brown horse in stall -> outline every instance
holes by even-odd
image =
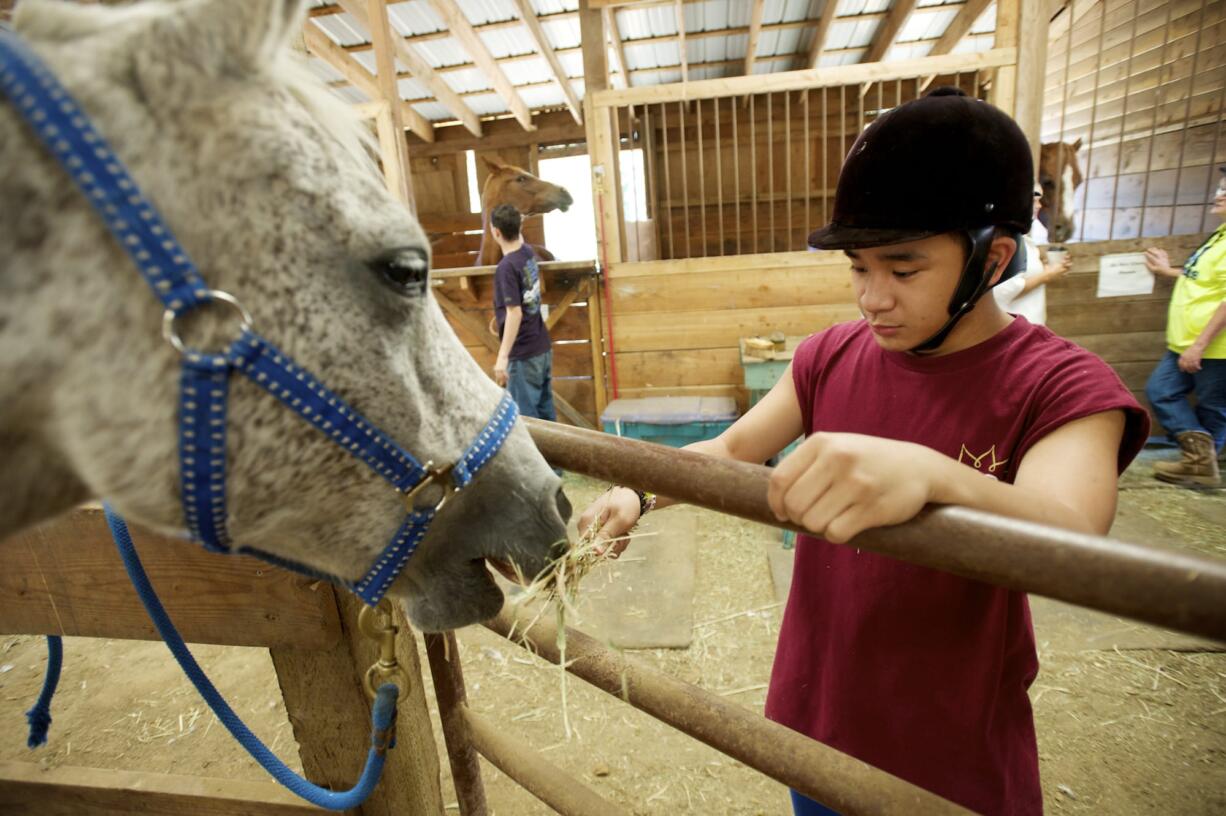
[[[1042,207],[1038,218],[1048,230],[1050,242],[1057,243],[1068,241],[1072,237],[1075,227],[1073,204],[1075,191],[1082,184],[1083,176],[1077,157],[1077,153],[1083,141],[1079,138],[1072,143],[1056,142],[1042,144],[1040,152],[1039,181],[1043,190]]]
[[[475,265],[479,266],[496,264],[502,257],[501,249],[493,238],[488,216],[494,208],[502,204],[511,204],[524,216],[540,215],[557,209],[565,212],[573,202],[573,197],[565,188],[540,179],[521,167],[503,164],[491,159],[484,159],[489,171],[482,193],[482,217],[483,229],[481,245]],[[537,255],[542,260],[553,260],[553,256],[544,247],[533,245]]]

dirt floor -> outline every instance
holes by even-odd
[[[1042,670],[1031,691],[1036,712],[1046,809],[1049,813],[1172,814],[1226,814],[1226,653],[1211,644],[1044,601],[1035,601]],[[559,670],[482,628],[474,627],[458,633],[470,705],[603,795],[637,814],[788,814],[787,793],[781,786],[573,678],[568,684],[568,710],[574,734],[568,742],[562,725]],[[37,694],[45,662],[43,640],[29,637],[0,637],[0,759],[260,780],[263,772],[234,745],[178,671],[161,644],[69,639],[49,745],[32,753],[24,748],[25,711]],[[780,547],[777,530],[688,508],[698,517],[693,645],[687,650],[643,650],[633,653],[641,661],[761,713],[781,613],[766,556]],[[1226,558],[1226,493],[1200,494],[1157,485],[1147,478],[1148,464],[1140,461],[1122,480],[1121,520],[1136,535],[1162,536],[1166,544]],[[268,656],[263,650],[228,647],[198,647],[196,654],[230,702],[289,764],[297,765],[296,749]],[[545,807],[488,764],[484,776],[492,814],[514,816],[549,812]],[[567,475],[567,492],[580,508],[604,488],[593,480]],[[444,799],[455,812],[447,764],[443,760]]]

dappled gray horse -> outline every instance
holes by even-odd
[[[420,278],[429,246],[418,224],[386,190],[369,154],[369,139],[351,113],[316,80],[289,46],[303,25],[300,3],[281,0],[189,0],[116,8],[43,2],[19,4],[15,26],[77,99],[169,224],[210,287],[233,293],[253,315],[254,327],[422,462],[453,463],[485,425],[502,396],[458,341]],[[142,525],[170,534],[183,533],[177,453],[179,355],[161,336],[162,309],[135,268],[68,177],[0,96],[0,538],[99,496]],[[364,574],[404,518],[402,497],[365,466],[248,380],[233,377],[227,429],[229,532],[236,547],[251,547],[351,581]],[[391,593],[423,630],[454,628],[494,615],[503,601],[484,561],[513,562],[529,577],[544,568],[565,541],[566,502],[553,475],[519,422],[498,455],[441,512]],[[220,308],[210,307],[182,322],[193,346],[219,349],[234,335],[234,321]]]

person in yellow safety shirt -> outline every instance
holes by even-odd
[[[1147,382],[1146,393],[1157,419],[1182,450],[1179,461],[1154,463],[1154,477],[1163,481],[1194,488],[1221,487],[1221,453],[1226,442],[1226,224],[1222,225],[1196,250],[1182,268],[1173,268],[1166,251],[1152,247],[1146,251],[1146,266],[1152,274],[1177,278],[1169,308],[1166,335],[1167,351]],[[1226,222],[1226,178],[1222,179],[1212,203],[1211,213]],[[1195,407],[1188,399],[1195,395]]]

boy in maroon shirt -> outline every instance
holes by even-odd
[[[809,236],[813,247],[844,250],[850,259],[853,288],[864,319],[815,333],[797,349],[788,376],[721,437],[688,447],[715,456],[762,463],[803,432],[807,439],[772,475],[768,499],[777,516],[813,531],[800,539],[766,705],[766,716],[975,811],[992,814],[1039,814],[1042,810],[1036,739],[1027,689],[1039,669],[1027,599],[1021,594],[842,545],[864,529],[909,521],[928,503],[955,504],[1083,532],[1105,534],[1115,516],[1116,480],[1148,436],[1148,418],[1112,370],[1094,355],[1000,308],[986,290],[1017,271],[1020,236],[1030,230],[1033,169],[1029,146],[1017,125],[1003,113],[954,89],[942,89],[881,116],[855,142],[839,177],[832,223]],[[612,541],[630,529],[650,502],[630,488],[613,488],[583,513],[580,527],[601,519],[601,537]],[[828,814],[834,811],[793,792],[796,814]]]

